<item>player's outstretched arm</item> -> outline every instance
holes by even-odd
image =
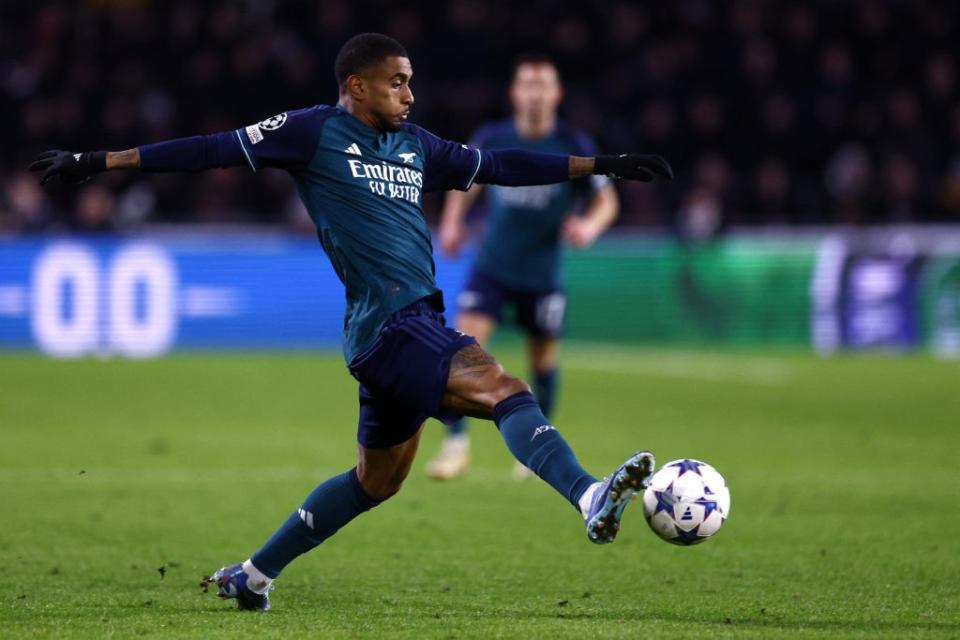
[[[139,170],[155,172],[192,172],[215,168],[241,166],[247,163],[244,150],[234,131],[176,139],[116,152],[110,151],[75,152],[60,150],[45,151],[29,166],[32,172],[42,171],[41,184],[46,184],[56,177],[64,184],[79,184],[104,171],[111,170]]]
[[[570,156],[570,170],[571,178],[583,177],[589,175],[607,175],[613,178],[649,182],[658,177],[669,180],[673,179],[674,175],[671,165],[660,155],[629,153],[617,155],[599,155],[592,158],[585,158],[574,156]]]
[[[631,180],[650,181],[658,177],[670,180],[673,176],[673,170],[667,161],[660,156],[644,154],[600,155],[591,157],[538,152],[521,149],[506,149],[486,150],[445,140],[416,125],[405,125],[404,129],[420,138],[425,150],[424,190],[428,192],[455,189],[465,191],[475,184],[492,184],[506,186],[526,186],[552,184],[596,174]]]
[[[594,175],[608,175],[614,178],[649,182],[657,177],[672,180],[673,170],[667,161],[659,155],[639,154],[601,155],[593,157],[570,156],[513,149],[481,151],[481,161],[475,181],[481,183],[514,186],[549,184]]]
[[[41,180],[41,185],[45,185],[55,177],[59,177],[60,181],[65,184],[79,184],[89,179],[97,173],[108,170],[108,152],[102,151],[77,153],[60,150],[49,150],[39,155],[29,168],[33,172],[42,171]],[[137,151],[136,158],[137,167],[139,165],[139,154]]]

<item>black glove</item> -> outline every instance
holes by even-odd
[[[79,184],[88,180],[95,174],[106,170],[106,151],[101,151],[78,153],[59,150],[50,150],[41,154],[29,167],[29,171],[43,171],[40,185],[44,185],[54,177],[58,175],[62,184]]]
[[[621,179],[637,180],[645,182],[650,182],[657,176],[670,180],[673,180],[673,170],[669,163],[659,155],[633,154],[622,154],[620,155],[601,155],[595,157],[594,174],[602,174]]]

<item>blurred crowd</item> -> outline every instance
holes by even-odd
[[[308,229],[287,175],[269,170],[252,179],[244,168],[187,175],[108,174],[77,188],[38,188],[36,178],[23,171],[34,155],[47,148],[116,150],[168,138],[237,128],[284,110],[337,100],[331,64],[342,42],[359,31],[383,31],[405,43],[414,64],[415,121],[445,137],[464,140],[485,119],[508,115],[506,92],[512,58],[523,52],[542,51],[555,57],[565,82],[564,119],[592,134],[604,152],[657,152],[671,159],[679,179],[664,185],[621,184],[622,225],[672,227],[685,234],[708,235],[731,225],[848,224],[955,221],[960,217],[960,85],[958,66],[960,5],[946,0],[795,2],[682,0],[660,3],[609,0],[559,1],[453,0],[447,2],[319,1],[150,2],[146,0],[91,0],[66,2],[3,3],[0,13],[0,137],[0,232],[36,232],[67,229],[94,232],[163,222],[279,224]],[[436,216],[438,197],[427,202],[428,215]]]

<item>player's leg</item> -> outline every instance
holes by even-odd
[[[210,579],[218,585],[218,594],[225,598],[236,598],[241,609],[269,609],[268,593],[273,581],[290,562],[319,545],[356,517],[378,505],[398,492],[412,465],[422,433],[423,415],[387,400],[379,399],[361,385],[360,390],[360,421],[357,465],[345,472],[330,478],[315,488],[263,546],[245,562],[220,569]]]
[[[556,338],[547,335],[528,333],[527,347],[532,391],[544,415],[550,420],[555,404],[558,378],[557,367],[558,342]],[[535,474],[518,461],[514,466],[512,473],[514,479],[520,481],[532,478]]]
[[[558,341],[563,330],[566,308],[566,295],[560,290],[536,297],[532,309],[523,309],[523,323],[529,334],[529,353],[534,382],[534,392],[546,415],[551,416],[556,400],[557,382]]]
[[[527,342],[530,379],[534,394],[545,416],[551,419],[555,404],[558,379],[557,368],[558,346],[558,338],[562,330],[566,305],[566,296],[561,290],[544,294],[516,293],[517,323],[526,333],[528,338]],[[532,472],[518,462],[513,469],[513,478],[520,480],[532,477]]]
[[[499,323],[504,297],[504,290],[498,283],[478,272],[473,270],[457,300],[460,311],[456,321],[457,329],[467,335],[474,337],[480,345],[485,347]],[[454,478],[468,469],[470,458],[470,443],[467,431],[467,420],[462,416],[445,419],[446,432],[439,453],[428,462],[425,469],[429,477],[444,480]]]
[[[457,352],[451,361],[447,387],[442,406],[450,410],[495,421],[509,449],[518,461],[529,468],[568,500],[585,518],[589,538],[595,542],[612,542],[619,525],[620,515],[634,493],[646,486],[654,470],[654,457],[647,452],[638,452],[617,468],[607,481],[600,483],[582,467],[566,441],[544,415],[526,383],[508,374],[501,365],[478,345],[469,345]]]
[[[382,448],[370,448],[358,444],[358,464],[356,468],[361,487],[368,496],[381,502],[396,494],[400,489],[410,470],[417,452],[422,433],[422,426],[413,437],[398,445]]]
[[[385,448],[370,448],[358,444],[358,461],[355,467],[322,483],[309,494],[299,509],[294,512],[268,542],[250,558],[251,564],[268,578],[275,579],[292,560],[320,544],[357,516],[381,503],[398,492],[409,471],[418,447],[421,429],[405,442]]]
[[[530,335],[528,341],[528,352],[533,381],[533,391],[545,415],[550,417],[555,409],[559,378],[558,367],[559,343],[557,338],[549,335]]]
[[[509,449],[518,460],[550,484],[575,506],[588,487],[596,481],[580,464],[564,439],[543,414],[527,383],[507,373],[499,363],[478,345],[463,348],[452,358],[444,406],[455,411],[494,420]]]
[[[468,470],[470,461],[470,442],[467,432],[466,418],[462,416],[445,420],[446,434],[437,455],[427,463],[425,468],[428,476],[435,479],[444,480],[453,479]],[[479,344],[486,345],[497,327],[497,319],[487,313],[472,311],[465,311],[458,315],[456,324],[458,330],[467,335],[473,336]]]

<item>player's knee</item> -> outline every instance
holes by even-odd
[[[403,480],[395,482],[381,482],[372,484],[370,487],[365,486],[365,491],[370,497],[380,501],[384,501],[396,495],[400,490]]]
[[[510,397],[519,393],[530,393],[532,388],[524,381],[511,375],[505,371],[501,370],[496,380],[494,395],[495,402],[498,403]]]
[[[379,500],[386,500],[399,492],[409,471],[409,467],[400,469],[392,468],[371,468],[369,465],[358,465],[357,474],[361,485],[366,493],[372,498]]]

